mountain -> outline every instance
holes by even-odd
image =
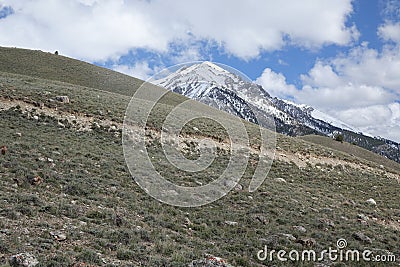
[[[399,190],[400,164],[350,144],[337,142],[328,137],[311,135],[298,138],[276,134],[276,153],[267,178],[255,192],[248,192],[248,186],[259,163],[259,151],[252,145],[245,172],[235,188],[220,199],[207,205],[194,208],[170,206],[155,199],[136,183],[137,179],[146,179],[155,174],[152,168],[144,169],[140,175],[132,176],[128,168],[122,141],[124,117],[132,96],[144,82],[128,76],[77,60],[45,52],[0,47],[0,266],[22,266],[15,263],[25,261],[25,266],[58,266],[172,266],[177,267],[200,266],[302,266],[315,264],[302,261],[281,262],[278,258],[259,260],[256,253],[267,246],[268,250],[308,251],[312,249],[319,253],[331,247],[336,249],[338,238],[346,239],[349,251],[372,250],[374,255],[397,256],[397,261],[388,264],[400,264],[399,232],[400,226]],[[201,109],[222,119],[225,124],[235,117],[159,87],[144,84],[147,96],[168,92],[154,109],[146,126],[137,124],[132,130],[145,133],[145,148],[140,152],[140,139],[132,140],[132,148],[149,159],[158,173],[175,184],[196,188],[216,179],[227,170],[231,150],[220,126],[201,119],[191,121],[177,137],[179,143],[173,147],[188,159],[197,159],[205,143],[212,141],[215,146],[213,162],[205,169],[198,172],[186,172],[178,168],[165,157],[166,150],[161,144],[161,134],[166,132],[160,125],[168,113],[187,100],[191,105],[188,111]],[[326,257],[314,265],[338,266],[338,261]],[[243,121],[250,135],[260,129],[257,125]],[[361,260],[357,263],[343,262],[348,266],[371,266],[371,262]],[[133,109],[139,111],[147,107],[145,101],[136,101]],[[132,159],[139,169],[143,162],[138,156]]]
[[[291,136],[300,136],[312,134],[334,137],[338,134],[342,134],[345,141],[352,143],[384,156],[395,161],[400,162],[400,145],[395,142],[381,138],[373,137],[358,130],[326,114],[306,105],[300,105],[271,96],[261,86],[254,83],[239,74],[231,72],[213,63],[207,61],[201,63],[185,66],[170,74],[162,78],[151,82],[170,90],[242,118],[248,121],[258,123],[263,126],[263,122],[257,122],[257,118],[263,118],[273,117],[275,122],[277,132]]]

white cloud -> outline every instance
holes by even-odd
[[[305,103],[326,112],[331,113],[338,110],[357,107],[362,107],[379,104],[387,104],[392,102],[394,95],[380,87],[377,87],[365,85],[357,85],[349,83],[347,85],[335,87],[313,87],[306,85],[295,95],[295,99],[300,103]]]
[[[209,0],[197,1],[158,0],[150,1],[93,0],[1,0],[2,4],[11,6],[16,13],[0,20],[0,45],[41,49],[53,51],[58,50],[63,54],[87,60],[96,61],[115,59],[133,49],[142,48],[162,53],[170,52],[173,43],[187,43],[191,45],[201,40],[208,40],[217,43],[223,51],[245,59],[257,57],[264,50],[270,51],[279,49],[288,44],[311,48],[319,47],[328,44],[347,45],[359,36],[355,28],[346,26],[347,17],[353,12],[351,0],[340,0],[336,1],[326,0],[283,1],[263,0],[237,1],[222,0],[218,1]]]
[[[377,123],[375,122],[378,121],[383,124],[389,124],[394,122],[400,119],[400,105],[397,103],[392,103],[388,105],[374,105],[366,107],[354,108],[347,109],[339,112],[340,116],[348,121],[352,121],[354,126],[359,127],[368,127]]]
[[[260,77],[256,79],[255,83],[262,85],[264,89],[268,91],[272,96],[274,96],[285,99],[291,98],[291,97],[297,95],[296,90],[297,91],[296,87],[293,85],[287,84],[285,76],[281,73],[277,73],[273,71],[269,68],[266,68]]]
[[[228,52],[243,58],[257,57],[262,50],[272,51],[281,48],[289,42],[307,47],[315,47],[332,43],[343,45],[347,44],[357,37],[354,28],[344,26],[348,16],[352,11],[351,1],[315,1],[311,0],[299,1],[259,1],[255,0],[245,1],[218,1],[207,0],[203,1],[184,1],[179,3],[177,14],[188,22],[190,32],[198,38],[212,39],[223,45]],[[170,4],[174,6],[174,1],[166,1]]]
[[[354,48],[348,54],[342,55],[325,62],[318,61],[307,75],[302,75],[301,78],[305,86],[302,91],[313,91],[315,102],[319,102],[319,98],[328,100],[332,96],[332,107],[336,105],[343,108],[358,107],[368,105],[387,104],[400,99],[400,76],[398,75],[400,68],[400,46],[385,46],[381,52],[369,48],[364,44]],[[336,92],[341,98],[334,97],[333,92]]]
[[[360,46],[354,48],[347,54],[338,56],[325,62],[318,61],[307,75],[301,76],[304,85],[302,89],[296,96],[297,100],[311,105],[335,117],[368,133],[387,138],[400,142],[400,106],[398,102],[400,98],[400,79],[399,75],[400,65],[400,46],[385,46],[380,52],[374,49],[369,48],[365,43]]]
[[[151,77],[154,73],[153,69],[148,66],[150,65],[146,62],[138,62],[133,65],[134,66],[127,65],[121,64],[123,65],[115,65],[113,66],[113,70],[123,73],[130,76],[138,78],[144,80],[146,80]]]
[[[343,80],[348,81],[356,82],[373,86],[381,86],[390,90],[394,90],[398,94],[400,94],[400,76],[398,75],[400,68],[400,46],[391,47],[391,46],[384,47],[382,52],[363,46],[353,48],[348,55],[340,56],[329,62],[337,71],[341,76]]]
[[[389,40],[397,43],[400,44],[400,22],[396,23],[392,23],[390,22],[383,25],[378,28],[378,34],[383,40],[388,41],[390,41]]]
[[[342,55],[325,62],[317,61],[314,66],[307,75],[302,75],[301,78],[304,86],[297,96],[299,100],[308,102],[324,110],[336,108],[341,109],[367,106],[369,105],[388,104],[400,98],[400,78],[397,73],[400,68],[400,56],[398,52],[399,47],[387,48],[380,53],[363,45],[353,49],[346,55]]]
[[[186,44],[182,43],[175,48],[176,52],[172,53],[169,54],[169,59],[171,60],[172,64],[177,64],[189,62],[194,61],[198,61],[202,59],[201,51],[201,47],[197,44],[196,43],[192,43]]]
[[[303,83],[304,84],[312,86],[325,87],[336,87],[340,85],[343,85],[343,82],[336,72],[334,71],[332,66],[324,63],[320,61],[317,61],[313,68],[309,71],[308,75],[301,75],[301,79]]]
[[[146,12],[147,5],[142,2],[135,2],[135,6],[126,4],[122,1],[98,1],[89,5],[87,0],[85,4],[80,1],[57,1],[40,0],[36,1],[9,1],[9,5],[13,7],[15,13],[0,21],[0,44],[4,46],[13,46],[51,50],[58,50],[64,54],[87,60],[103,60],[116,58],[121,55],[136,47],[144,47],[161,51],[166,51],[168,46],[168,36],[162,32],[163,28],[150,19]]]
[[[338,112],[338,116],[343,120],[350,123],[365,132],[373,135],[378,136],[384,137],[395,141],[400,142],[400,103],[392,103],[388,105],[378,105],[361,108],[343,110]]]

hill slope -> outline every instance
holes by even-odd
[[[317,144],[347,153],[348,154],[370,161],[372,161],[376,163],[395,170],[400,171],[400,164],[397,163],[384,157],[378,156],[374,153],[368,150],[362,148],[353,144],[345,142],[338,142],[331,138],[322,136],[312,135],[307,135],[299,137],[303,140]]]
[[[0,47],[0,71],[25,75],[51,80],[66,82],[72,84],[109,91],[130,96],[134,93],[134,89],[138,88],[144,81],[103,68],[92,65],[88,63],[62,56],[35,50],[20,49]]]
[[[399,241],[400,220],[399,197],[399,174],[396,170],[380,167],[374,158],[366,160],[332,149],[294,138],[278,135],[276,156],[267,179],[257,191],[249,193],[246,189],[257,162],[257,151],[253,150],[246,173],[237,188],[215,203],[197,208],[179,208],[160,203],[149,196],[132,179],[126,167],[121,142],[121,131],[124,112],[130,97],[113,92],[113,88],[86,87],[90,82],[82,82],[85,87],[72,83],[43,78],[43,72],[27,74],[18,69],[17,73],[0,72],[0,120],[2,124],[0,143],[8,148],[4,155],[0,154],[0,262],[5,264],[12,255],[28,251],[37,257],[40,266],[80,266],[84,263],[93,266],[188,266],[193,260],[202,259],[206,253],[221,257],[234,266],[289,265],[276,259],[272,262],[257,260],[257,252],[266,245],[271,249],[312,249],[319,251],[334,247],[338,238],[345,238],[350,249],[371,249],[376,254],[400,256]],[[206,121],[195,121],[182,131],[181,144],[178,149],[188,157],[196,157],[198,144],[204,137],[217,141],[218,154],[211,168],[197,174],[181,172],[167,162],[159,145],[160,123],[168,112],[184,99],[180,96],[169,94],[165,101],[156,107],[155,116],[146,131],[148,151],[156,168],[172,181],[194,187],[215,178],[226,166],[229,149],[221,137],[225,133],[217,125]],[[67,59],[65,70],[76,69],[82,63]],[[50,54],[37,63],[39,70],[54,59]],[[3,55],[10,62],[20,60],[17,52]],[[70,103],[64,103],[56,100],[59,95],[69,97]],[[289,262],[293,266],[313,265],[309,262]],[[88,73],[94,73],[97,67],[85,64]],[[23,51],[27,57],[36,58],[36,52]],[[106,71],[114,80],[121,74]],[[374,206],[365,201],[371,197],[378,203]],[[326,259],[319,263],[333,265],[332,260]],[[98,74],[86,76],[87,80],[95,80]],[[357,266],[371,266],[371,262],[361,262]],[[66,77],[71,73],[58,73],[59,77]],[[250,133],[255,126],[247,124]]]

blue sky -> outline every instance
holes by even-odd
[[[52,51],[58,50],[60,54],[76,58],[144,79],[166,67],[180,63],[197,60],[208,60],[225,64],[239,70],[268,90],[271,95],[309,105],[368,133],[400,141],[400,0],[254,0],[242,1],[222,0],[218,1],[208,0],[152,0],[148,1],[130,0],[0,0],[0,45]]]

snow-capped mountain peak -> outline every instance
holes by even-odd
[[[218,65],[208,61],[204,62],[182,67],[177,71],[161,79],[154,82],[159,85],[193,99],[200,101],[248,120],[252,121],[256,118],[248,118],[248,114],[241,114],[240,110],[248,110],[243,105],[251,105],[250,109],[256,109],[268,116],[272,116],[279,120],[280,123],[290,125],[304,124],[311,129],[328,134],[328,130],[321,128],[329,128],[327,125],[343,129],[354,131],[355,129],[313,108],[303,104],[297,104],[289,101],[271,97],[261,86],[255,84],[249,80],[236,74],[232,73]],[[326,118],[328,120],[325,126],[321,126]],[[237,108],[227,108],[234,106]]]
[[[181,71],[181,74],[185,74],[190,73],[194,71],[200,73],[203,71],[207,72],[211,72],[217,75],[218,75],[218,73],[229,75],[230,73],[226,70],[215,64],[209,61],[204,61],[204,62],[197,64],[195,64]]]
[[[218,65],[208,61],[183,67],[161,79],[153,81],[153,83],[175,92],[204,103],[221,110],[232,114],[249,121],[268,127],[268,125],[263,125],[258,118],[263,117],[268,121],[272,117],[275,122],[277,132],[293,136],[312,134],[316,134],[329,136],[333,136],[341,132],[347,131],[347,139],[346,141],[359,144],[364,147],[372,150],[376,149],[373,145],[374,141],[367,139],[372,137],[367,134],[362,134],[359,130],[336,119],[307,105],[297,104],[271,96],[263,88],[237,73],[231,72]],[[388,154],[398,155],[398,151],[388,151]]]
[[[269,95],[262,87],[255,84],[241,75],[229,71],[209,61],[204,62],[181,68],[177,71],[161,79],[152,82],[157,85],[162,86],[168,89],[232,114],[236,115],[251,122],[256,122],[255,116],[250,110],[255,107],[257,108],[261,107],[265,115],[270,114],[273,109],[269,100]]]
[[[164,78],[155,81],[154,83],[169,89],[178,87],[183,88],[188,86],[186,85],[197,84],[202,84],[203,89],[206,89],[206,83],[210,86],[228,87],[232,83],[237,83],[241,81],[241,80],[237,75],[233,74],[219,66],[209,61],[204,62],[200,63],[189,66],[185,66],[179,69],[174,73],[171,74]]]

